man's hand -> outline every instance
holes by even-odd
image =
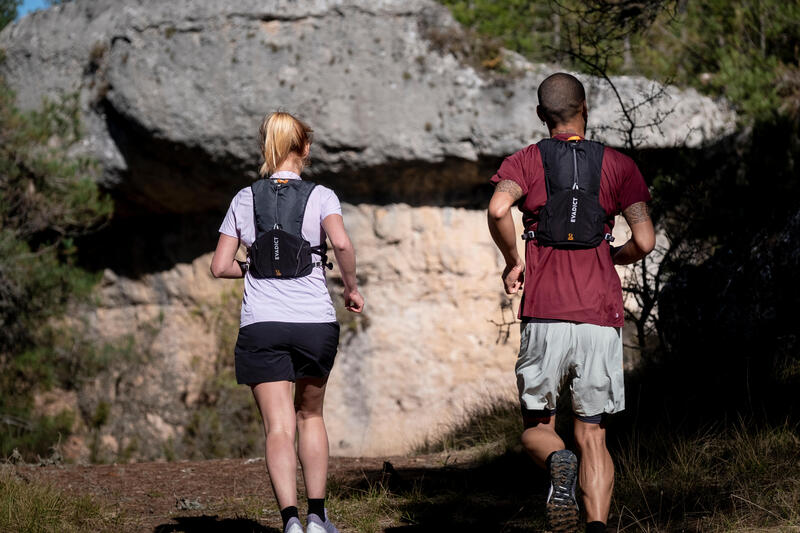
[[[344,295],[344,300],[345,308],[349,311],[355,313],[361,313],[363,309],[364,305],[364,300],[362,296],[357,289],[352,290],[345,290]]]
[[[521,263],[511,265],[507,265],[504,270],[502,275],[505,291],[508,294],[514,294],[523,288],[524,280],[524,274],[525,266]]]

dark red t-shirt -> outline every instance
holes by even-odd
[[[538,246],[532,242],[526,242],[526,268],[523,298],[518,317],[561,320],[617,327],[622,327],[624,318],[621,283],[611,259],[608,242],[604,241],[594,249],[567,250]],[[605,146],[602,168],[599,201],[609,217],[616,215],[634,203],[650,201],[650,195],[641,173],[631,158]],[[547,199],[543,165],[538,147],[533,144],[506,158],[491,180],[494,185],[503,180],[512,180],[521,187],[523,194],[518,206],[526,219],[536,215]],[[565,142],[572,134],[559,134],[554,137]],[[612,221],[606,231],[611,232]],[[536,230],[535,222],[530,229]]]

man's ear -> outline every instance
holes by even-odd
[[[585,99],[582,103],[582,109],[581,113],[584,121],[586,124],[588,121],[588,106],[586,102],[586,100]]]
[[[541,120],[546,123],[547,121],[541,109],[541,105],[537,105],[536,109],[536,113],[540,120]]]
[[[310,153],[310,142],[307,142],[305,145],[302,155],[302,159],[303,157],[304,159],[308,157]]]

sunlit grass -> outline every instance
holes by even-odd
[[[75,494],[60,490],[39,482],[28,482],[16,476],[9,467],[0,467],[0,531],[20,533],[46,533],[53,532],[66,533],[91,531],[96,532],[114,532],[118,530],[122,520],[119,513],[104,506],[90,496]]]

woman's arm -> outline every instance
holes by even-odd
[[[364,300],[357,288],[355,253],[354,248],[344,227],[342,215],[332,213],[323,219],[322,226],[330,240],[341,274],[344,286],[344,295],[345,307],[352,312],[359,313],[363,310]]]
[[[219,239],[216,249],[212,258],[210,269],[212,274],[216,278],[243,278],[245,269],[241,267],[239,262],[234,259],[239,246],[239,239],[221,233]]]

